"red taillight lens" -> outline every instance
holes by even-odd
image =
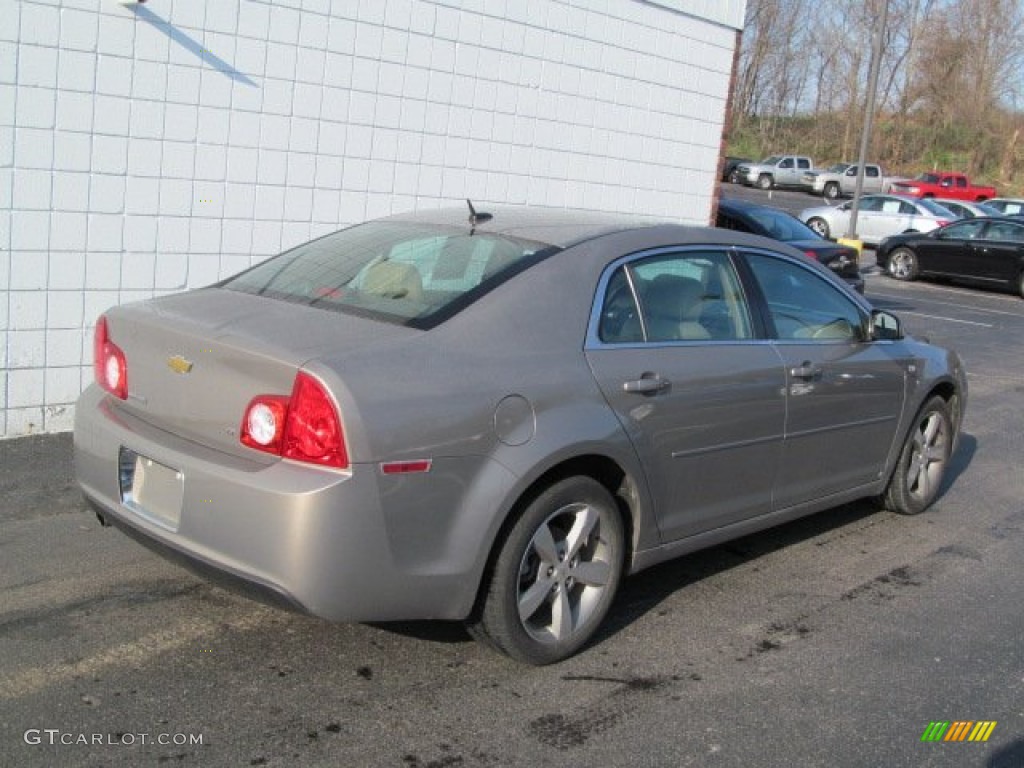
[[[296,377],[287,417],[282,455],[287,458],[341,468],[348,468],[348,461],[340,420],[332,402],[320,382],[307,374],[300,372]]]
[[[817,253],[811,250],[807,250],[804,252],[806,256],[813,260],[817,261],[818,257]]]
[[[106,391],[123,400],[127,399],[127,367],[125,355],[121,349],[110,340],[108,326],[105,316],[100,316],[97,321],[94,332],[94,374],[96,382]]]
[[[310,375],[300,372],[296,377],[291,396],[261,395],[254,398],[247,407],[241,427],[241,442],[250,447],[298,461],[345,469],[349,463],[340,419],[332,401],[321,383]]]

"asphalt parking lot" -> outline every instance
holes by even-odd
[[[0,765],[22,766],[257,765],[441,767],[547,765],[647,766],[1024,766],[1024,590],[1020,590],[1024,547],[1024,361],[1024,301],[1013,295],[935,283],[900,283],[869,271],[866,296],[900,315],[909,331],[958,348],[967,363],[971,392],[963,438],[944,492],[930,512],[909,519],[882,512],[870,501],[853,504],[655,568],[627,580],[606,626],[590,649],[562,664],[540,669],[521,667],[471,642],[460,626],[448,624],[334,625],[260,606],[190,576],[111,529],[103,529],[83,510],[73,484],[68,434],[0,441]],[[933,721],[996,722],[987,742],[923,742],[922,735]],[[806,208],[818,201],[801,193],[773,193],[773,202]],[[744,189],[743,194],[765,200],[767,193]]]

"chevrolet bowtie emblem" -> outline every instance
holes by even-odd
[[[193,363],[180,355],[175,355],[167,360],[168,367],[177,374],[186,374],[190,372],[193,366]]]

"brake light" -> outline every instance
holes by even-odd
[[[341,422],[333,402],[320,382],[308,374],[300,371],[296,376],[291,395],[287,397],[278,395],[259,395],[250,402],[243,418],[240,436],[241,442],[249,447],[298,461],[345,469],[349,464]]]
[[[94,331],[94,377],[99,386],[111,394],[123,400],[127,400],[127,368],[125,355],[121,349],[110,340],[106,317],[101,315],[98,319]]]
[[[805,250],[805,255],[811,259],[816,261],[818,260],[818,256],[816,252],[812,250]]]

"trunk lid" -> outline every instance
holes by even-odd
[[[363,346],[417,333],[401,326],[219,288],[210,288],[112,309],[106,315],[111,340],[123,350],[127,361],[128,399],[115,404],[154,426],[196,442],[239,456],[257,458],[262,454],[239,443],[239,430],[245,410],[254,396],[262,394],[290,395],[297,371],[306,363],[325,355],[338,359]]]

